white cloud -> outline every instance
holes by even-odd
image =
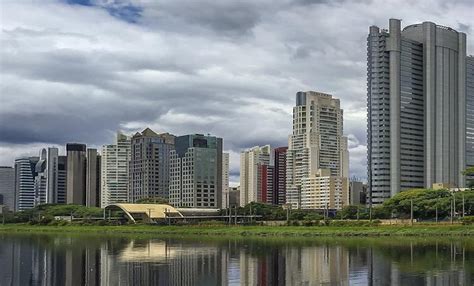
[[[241,149],[269,143],[273,146],[284,146],[291,131],[291,113],[295,93],[300,90],[314,90],[328,92],[341,99],[345,117],[344,128],[350,139],[351,174],[364,178],[366,173],[366,39],[369,25],[388,26],[388,18],[402,18],[405,25],[427,20],[465,31],[468,35],[468,47],[472,54],[474,47],[472,3],[468,1],[308,1],[179,1],[170,0],[161,2],[140,1],[122,2],[96,1],[97,6],[70,5],[54,1],[6,1],[1,4],[0,61],[0,164],[11,165],[15,157],[25,153],[37,154],[42,146],[76,141],[98,146],[112,141],[116,129],[132,132],[148,126],[175,134],[210,133],[224,138],[226,150],[231,151],[231,169],[233,183],[238,182],[238,155]]]

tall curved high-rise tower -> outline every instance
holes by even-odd
[[[389,30],[371,26],[368,38],[368,180],[372,203],[377,204],[403,190],[413,188],[430,188],[435,182],[455,187],[462,187],[465,183],[462,173],[466,165],[466,34],[429,22],[407,26],[402,30],[400,20],[390,19]]]

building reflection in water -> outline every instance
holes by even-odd
[[[209,241],[108,238],[81,236],[38,236],[4,235],[0,237],[0,285],[182,285],[473,285],[474,257],[474,241],[468,240],[447,243],[406,241],[402,243],[395,243],[385,240],[348,239],[339,241],[268,242],[263,240],[251,241]]]

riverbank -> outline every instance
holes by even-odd
[[[281,226],[277,227],[273,226],[161,226],[139,225],[109,226],[85,226],[77,225],[55,226],[45,226],[22,224],[8,224],[4,225],[0,225],[0,233],[81,233],[110,234],[114,233],[133,234],[174,235],[231,236],[283,237],[296,237],[301,236],[305,237],[330,236],[474,236],[474,226],[468,225],[422,225],[422,224],[411,226],[375,226],[353,227],[323,226],[315,227],[293,226]]]

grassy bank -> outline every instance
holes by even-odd
[[[158,226],[138,225],[116,226],[83,226],[77,225],[55,226],[44,226],[21,224],[7,224],[5,225],[0,225],[0,233],[68,233],[81,233],[110,234],[114,233],[133,234],[150,234],[158,236],[163,235],[181,235],[228,236],[290,237],[333,236],[474,236],[474,226],[452,225],[426,225],[404,226],[379,226],[357,227],[342,227],[330,226],[314,227],[292,226],[280,226],[276,227],[270,226]]]

